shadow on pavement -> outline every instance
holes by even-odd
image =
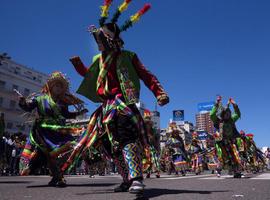
[[[112,186],[117,184],[111,183],[94,183],[92,184],[67,184],[67,187],[107,187]],[[52,187],[48,185],[33,185],[31,186],[27,186],[27,188],[37,188],[48,187]]]
[[[209,191],[191,190],[181,190],[163,189],[146,189],[144,193],[143,197],[136,197],[133,199],[138,200],[148,200],[152,198],[157,197],[164,195],[173,195],[185,193],[196,194],[208,194],[220,192],[229,192],[229,190],[223,190]],[[84,193],[77,193],[76,195],[82,196],[96,194],[108,194],[112,193],[113,194],[117,194],[111,190],[93,190],[95,191]]]
[[[76,193],[76,195],[81,196],[89,195],[98,194],[111,194],[109,193],[114,194],[116,194],[112,189],[110,190],[95,190],[91,192],[83,193]]]
[[[148,199],[164,195],[173,195],[185,193],[194,194],[207,194],[223,192],[229,192],[229,190],[217,190],[213,191],[203,190],[204,191],[196,190],[185,190],[167,189],[146,189],[144,192],[144,196],[141,198],[136,198],[139,200],[148,200]]]
[[[33,181],[0,181],[0,184],[19,184],[30,183]]]

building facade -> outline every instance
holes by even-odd
[[[39,93],[42,87],[45,83],[49,76],[43,73],[37,71],[33,69],[26,67],[11,60],[1,60],[0,71],[0,112],[5,114],[5,130],[10,133],[14,133],[19,131],[25,133],[25,134],[29,132],[32,124],[28,119],[25,114],[25,112],[20,109],[18,105],[18,95],[14,91],[14,89],[19,91],[23,95],[26,97],[34,93]]]
[[[160,131],[160,113],[157,111],[152,111],[151,114],[151,118],[153,122],[154,126],[154,127],[156,130]]]
[[[214,126],[212,121],[210,117],[210,112],[208,111],[206,112],[201,112],[197,114],[196,115],[196,129],[199,131],[205,131],[210,134],[214,134]]]
[[[154,128],[159,131],[160,131],[160,113],[157,111],[150,111],[146,108],[144,103],[142,101],[138,101],[140,102],[136,103],[136,105],[142,116],[144,116],[145,112],[148,112],[146,113],[150,112],[151,118],[152,122],[153,120]]]

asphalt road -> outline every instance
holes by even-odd
[[[159,179],[153,177],[145,180],[146,187],[144,197],[143,199],[159,200],[158,199],[177,200],[181,199],[186,200],[249,200],[270,200],[270,173],[262,173],[264,174],[248,175],[241,179],[234,179],[229,176],[224,176],[218,179],[215,175],[207,174],[195,176],[196,175],[189,175],[185,177],[170,176],[164,175]],[[50,179],[48,176],[9,177],[0,177],[0,199],[3,200],[83,200],[121,200],[136,199],[136,196],[128,193],[114,193],[113,188],[122,181],[118,175],[114,175],[110,176],[90,178],[87,176],[72,176],[66,177],[68,185],[66,188],[57,188],[46,186]]]

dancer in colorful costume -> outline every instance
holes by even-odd
[[[151,6],[147,4],[127,21],[122,27],[118,27],[117,22],[120,15],[128,6],[131,1],[126,0],[118,8],[110,23],[104,23],[108,17],[108,11],[112,1],[106,0],[101,8],[100,28],[90,27],[90,31],[93,35],[97,43],[101,53],[94,57],[92,65],[88,68],[83,64],[79,57],[73,57],[71,61],[77,71],[84,79],[79,88],[78,93],[86,97],[95,103],[101,103],[101,106],[92,114],[86,134],[67,162],[62,169],[64,170],[69,166],[76,156],[80,155],[87,149],[93,145],[101,151],[106,152],[108,159],[112,158],[117,165],[117,168],[123,179],[123,183],[119,187],[115,188],[115,192],[123,192],[128,191],[131,193],[140,193],[144,190],[142,168],[142,160],[141,155],[143,146],[149,145],[147,140],[143,118],[140,114],[135,104],[139,101],[140,87],[140,78],[144,82],[147,87],[152,91],[157,99],[159,105],[163,106],[169,102],[169,99],[156,77],[147,70],[134,52],[123,50],[124,43],[120,36],[121,32],[126,30],[134,24]]]
[[[221,176],[221,172],[222,168],[221,164],[218,158],[217,151],[215,147],[215,139],[214,135],[210,135],[209,133],[209,138],[207,140],[207,152],[205,154],[207,159],[207,163],[208,169],[212,171],[212,173],[213,175],[216,171],[217,177],[219,177]]]
[[[176,124],[175,122],[170,123],[170,124],[167,132],[169,137],[168,138],[166,144],[166,146],[169,148],[174,166],[174,168],[177,175],[180,171],[183,176],[186,174],[186,170],[188,169],[188,158],[187,153],[185,149],[185,145],[183,140],[181,136],[180,135],[181,130],[179,128]]]
[[[144,163],[144,170],[147,174],[146,178],[150,178],[151,172],[155,171],[156,173],[156,177],[160,179],[160,135],[154,127],[153,124],[153,122],[150,115],[145,113],[144,119],[145,123],[147,136],[148,138],[149,144],[148,148],[145,149],[145,157],[143,161]]]
[[[247,152],[249,168],[253,173],[256,173],[263,169],[266,165],[265,159],[263,155],[263,151],[262,153],[260,149],[257,148],[257,147],[253,138],[254,138],[254,134],[251,133],[247,134],[246,133],[246,138]]]
[[[192,170],[196,175],[200,174],[203,170],[203,158],[202,151],[203,153],[201,146],[199,145],[200,141],[197,139],[198,135],[196,132],[192,134],[193,139],[192,140],[191,144],[189,148],[189,153],[191,156],[191,164]]]
[[[84,109],[78,112],[68,112],[68,105],[81,106],[82,102],[81,100],[69,93],[69,82],[61,72],[54,72],[43,87],[41,95],[28,99],[20,95],[19,106],[25,111],[30,112],[35,109],[37,110],[38,117],[36,118],[28,139],[22,154],[20,164],[21,175],[27,175],[34,169],[37,164],[37,160],[47,160],[47,165],[52,175],[52,179],[49,183],[50,186],[57,186],[62,187],[66,185],[63,175],[58,167],[60,160],[59,156],[72,148],[76,143],[74,137],[70,134],[75,134],[81,131],[82,129],[66,125],[66,119],[76,118],[76,116],[86,113],[88,109]]]
[[[264,154],[266,159],[267,170],[270,170],[270,148],[268,147]]]
[[[236,138],[236,143],[240,158],[241,162],[242,165],[244,170],[248,170],[248,151],[246,135],[244,131],[242,130],[238,133],[240,133],[239,137]]]
[[[223,167],[226,167],[230,169],[234,172],[234,178],[241,178],[241,173],[242,167],[240,158],[239,153],[236,146],[236,138],[240,136],[236,128],[235,123],[240,117],[241,115],[240,111],[237,105],[234,100],[230,98],[226,108],[223,108],[221,102],[222,98],[218,95],[216,103],[212,110],[210,114],[211,119],[214,124],[214,126],[217,130],[216,135],[216,147],[219,159],[221,162]],[[235,113],[231,114],[231,111],[229,107],[232,103]]]
[[[162,148],[161,152],[160,163],[161,169],[162,171],[167,172],[168,175],[171,175],[172,171],[176,171],[174,169],[173,159],[172,158],[172,153],[173,155],[172,149],[167,146],[166,146]]]

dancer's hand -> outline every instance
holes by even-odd
[[[25,105],[26,103],[26,98],[24,96],[20,96],[18,97],[19,101],[20,106],[21,105]]]
[[[80,111],[80,115],[82,115],[88,112],[88,109],[84,108],[86,109],[84,109]]]
[[[167,104],[168,102],[169,104],[169,98],[167,94],[166,93],[159,95],[157,98],[158,104],[161,106],[163,106]]]
[[[231,103],[233,105],[237,104],[236,103],[231,96],[229,99],[229,103]]]
[[[69,59],[72,63],[73,64],[75,65],[76,64],[80,62],[81,61],[79,56],[74,56]]]
[[[217,105],[218,104],[222,101],[222,97],[219,95],[218,94],[216,101]]]

